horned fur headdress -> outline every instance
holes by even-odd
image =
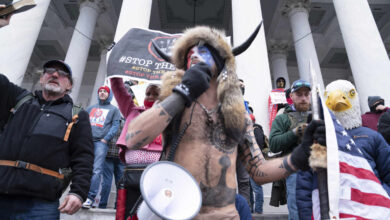
[[[160,101],[169,96],[176,85],[180,83],[186,69],[187,58],[187,54],[191,48],[197,45],[201,42],[211,49],[215,61],[217,56],[222,62],[222,68],[218,68],[218,62],[216,62],[219,73],[217,80],[218,84],[217,97],[220,104],[220,110],[222,114],[226,132],[231,137],[239,141],[242,134],[245,128],[245,109],[243,97],[239,85],[238,78],[236,72],[235,56],[245,51],[250,45],[256,36],[261,26],[262,21],[258,26],[253,34],[241,45],[233,49],[230,46],[225,40],[226,36],[223,32],[216,29],[204,26],[200,26],[193,28],[187,29],[184,33],[173,45],[172,56],[165,54],[153,41],[153,45],[162,58],[176,66],[176,71],[164,74],[162,78],[162,89],[160,95]]]

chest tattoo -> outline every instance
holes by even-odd
[[[200,184],[200,188],[202,192],[202,206],[222,207],[226,206],[230,204],[234,204],[235,200],[235,196],[236,192],[235,189],[227,187],[226,180],[226,175],[227,169],[231,166],[231,162],[229,157],[225,155],[220,158],[219,163],[222,166],[220,178],[216,186],[212,187],[205,186],[201,181]]]
[[[228,154],[230,154],[234,152],[236,145],[236,143],[232,139],[227,136],[223,125],[219,119],[217,122],[212,124],[209,127],[208,125],[206,130],[208,138],[212,145],[213,146],[221,152]]]

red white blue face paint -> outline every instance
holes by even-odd
[[[205,46],[201,45],[202,46],[195,46],[191,48],[187,55],[187,69],[196,64],[196,63],[203,62],[209,65],[211,69],[215,64],[215,62],[213,58],[209,49]]]

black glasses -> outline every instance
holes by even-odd
[[[56,72],[60,75],[65,77],[69,77],[69,73],[60,69],[54,68],[44,68],[44,73],[52,74]]]

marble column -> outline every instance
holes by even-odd
[[[42,24],[45,18],[50,2],[50,0],[35,0],[37,5],[32,9],[25,12],[13,15],[9,25],[2,28],[0,28],[0,70],[1,73],[7,76],[10,81],[17,85],[21,85],[29,63],[34,47],[41,29]]]
[[[120,14],[116,31],[114,39],[115,43],[119,41],[121,37],[125,35],[129,29],[136,27],[141,28],[148,28],[149,26],[151,11],[152,4],[152,0],[139,0],[135,1],[123,0]]]
[[[98,69],[96,78],[92,92],[90,101],[89,105],[91,105],[97,102],[97,96],[98,98],[97,92],[98,88],[99,88],[105,84],[105,81],[107,73],[107,51],[106,49],[102,49],[101,55],[100,57],[100,61]]]
[[[257,123],[261,124],[265,128],[268,124],[268,111],[267,104],[269,94],[272,88],[270,74],[268,59],[267,49],[263,25],[252,45],[244,52],[236,57],[237,71],[238,77],[243,79],[246,87],[245,98],[253,108]],[[248,38],[253,32],[258,24],[263,20],[260,2],[257,0],[246,0],[244,4],[241,0],[232,0],[233,37],[234,40],[233,45],[238,46]],[[267,136],[269,132],[268,129],[263,129]]]
[[[272,83],[275,89],[276,87],[276,81],[279,77],[283,77],[284,78],[286,82],[285,89],[289,88],[290,84],[287,67],[287,52],[289,48],[289,44],[287,42],[281,41],[270,40],[269,43],[269,48],[271,67],[272,74],[273,78],[273,82]]]
[[[82,81],[92,39],[98,16],[104,9],[103,0],[83,0],[80,6],[80,12],[72,38],[66,55],[65,62],[71,66],[72,70],[72,75],[74,79],[73,89],[71,95],[73,98],[74,103],[77,103],[80,88]]]
[[[310,0],[286,0],[285,4],[283,5],[282,14],[288,16],[290,22],[293,35],[294,45],[296,53],[300,78],[310,82],[310,70],[309,65],[310,59],[317,75],[317,79],[319,84],[322,88],[324,87],[323,82],[322,76],[318,59],[308,18],[309,14],[310,4]]]
[[[368,96],[378,95],[385,99],[387,106],[390,102],[390,92],[389,88],[390,76],[390,61],[383,42],[369,6],[367,0],[334,0],[333,2],[344,42],[356,87],[359,94],[362,112],[369,111],[367,100]]]

